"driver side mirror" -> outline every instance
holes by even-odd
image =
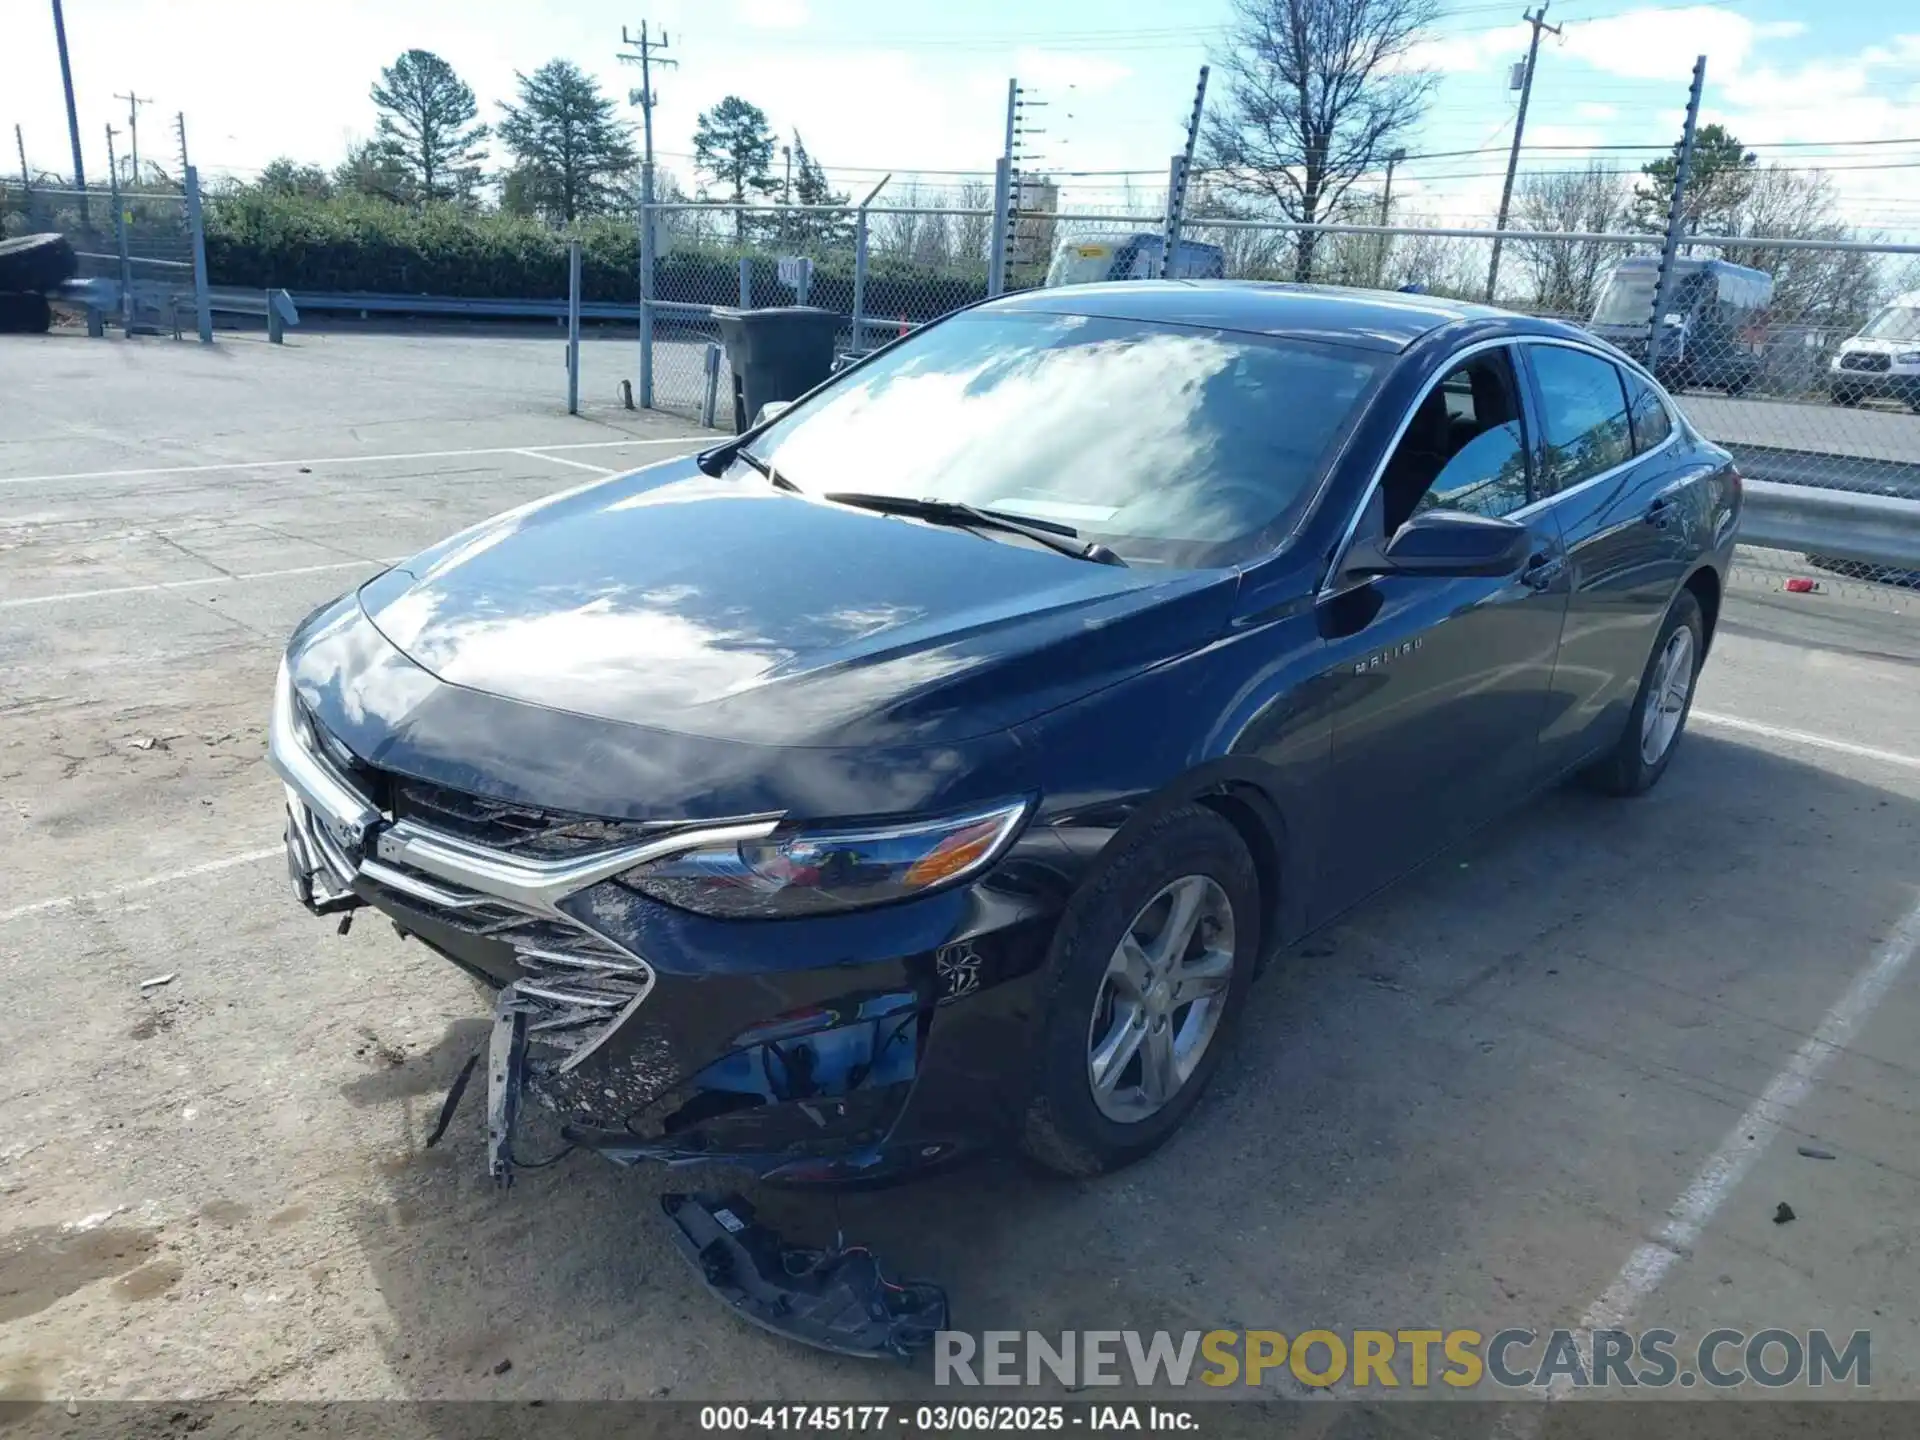
[[[1484,517],[1461,511],[1436,509],[1416,513],[1383,547],[1376,541],[1355,544],[1344,567],[1344,574],[1355,579],[1391,574],[1454,578],[1503,578],[1517,573],[1529,559],[1534,545],[1527,527],[1510,519]],[[1367,517],[1377,537],[1381,519],[1377,492]]]

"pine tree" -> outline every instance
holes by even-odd
[[[412,48],[382,70],[380,80],[369,92],[379,111],[376,141],[408,181],[411,193],[423,202],[468,196],[485,155],[483,144],[489,133],[488,126],[476,123],[477,109],[473,93],[445,60],[429,51]]]
[[[737,96],[729,96],[698,117],[695,138],[695,162],[698,169],[729,189],[735,206],[735,242],[743,242],[746,237],[745,207],[749,190],[760,195],[770,195],[780,184],[770,172],[775,140],[763,110]]]
[[[631,207],[631,174],[638,161],[631,142],[631,128],[616,118],[614,102],[600,92],[598,84],[575,64],[556,58],[529,75],[518,74],[519,105],[503,102],[498,134],[517,162],[502,184],[526,206],[565,223],[587,215]]]
[[[792,154],[794,169],[794,200],[796,204],[808,206],[848,206],[850,196],[832,190],[821,165],[807,150],[796,130]],[[793,216],[793,234],[818,248],[851,243],[852,221],[849,215],[807,211]]]

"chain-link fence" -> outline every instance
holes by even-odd
[[[6,237],[47,232],[66,234],[78,258],[78,278],[108,281],[114,286],[117,319],[132,333],[173,333],[183,315],[191,326],[194,291],[194,223],[184,186],[167,179],[153,179],[134,186],[95,185],[83,191],[67,186],[13,183],[0,190],[0,230]]]
[[[1183,224],[1172,273],[1408,291],[1481,302],[1492,289],[1502,307],[1574,322],[1653,368],[1701,433],[1732,450],[1744,475],[1755,481],[1920,502],[1920,246],[1689,237],[1670,267],[1662,265],[1661,236],[1364,226],[1312,227],[1202,215]],[[1045,285],[1158,276],[1163,263],[1163,217],[1151,214],[942,208],[724,207],[683,204],[657,207],[650,404],[726,426],[730,417],[713,307],[811,303],[843,314],[839,351],[852,355],[990,294]],[[1899,565],[1835,555],[1756,550],[1749,564],[1774,589],[1864,592],[1905,603],[1920,575]],[[989,265],[999,227],[1005,226],[1003,275]]]

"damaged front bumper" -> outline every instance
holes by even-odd
[[[286,784],[288,865],[297,898],[317,914],[374,905],[398,927],[498,990],[486,1064],[488,1168],[499,1181],[511,1179],[526,1098],[544,1110],[566,1142],[621,1163],[724,1164],[770,1180],[798,1183],[877,1182],[899,1178],[993,1144],[1008,1130],[1032,1008],[1030,990],[1058,909],[1043,886],[981,884],[874,911],[787,921],[714,921],[669,908],[616,883],[617,875],[675,849],[761,837],[776,823],[762,816],[719,825],[630,827],[559,855],[532,855],[478,842],[402,805],[318,735],[282,678],[269,757]]]

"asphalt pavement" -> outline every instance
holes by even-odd
[[[624,345],[589,345],[586,419],[565,416],[553,341],[331,334],[220,345],[9,337],[0,348],[0,965],[0,1085],[10,1122],[0,1140],[0,1397],[925,1399],[929,1375],[800,1351],[723,1313],[667,1244],[653,1208],[666,1177],[573,1159],[497,1193],[484,1181],[480,1123],[470,1112],[436,1150],[423,1146],[443,1093],[486,1027],[467,982],[366,914],[344,936],[294,906],[279,855],[279,788],[262,761],[266,699],[283,638],[303,613],[380,565],[504,507],[698,445],[687,424],[619,408]],[[1757,572],[1732,588],[1683,747],[1656,793],[1631,803],[1560,790],[1425,868],[1272,967],[1206,1103],[1165,1151],[1117,1177],[1070,1185],[995,1161],[905,1190],[828,1199],[768,1193],[763,1210],[801,1239],[862,1239],[900,1270],[944,1280],[963,1329],[1556,1327],[1604,1316],[1632,1326],[1869,1329],[1874,1393],[1920,1400],[1920,1336],[1911,1294],[1920,1200],[1913,1035],[1919,1029],[1920,641],[1910,612],[1842,591],[1790,596]],[[1260,1393],[1308,1393],[1282,1368]],[[1878,434],[1907,417],[1844,415]]]

